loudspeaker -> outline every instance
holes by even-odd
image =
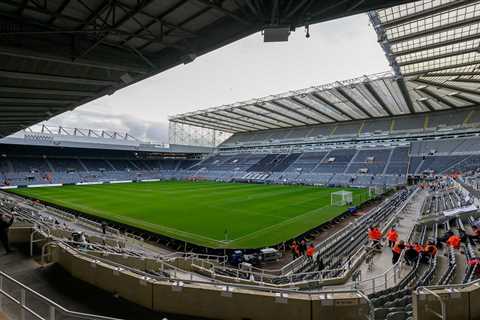
[[[264,42],[283,42],[288,41],[288,40],[290,33],[290,27],[278,27],[274,28],[266,28],[263,33],[264,37]]]

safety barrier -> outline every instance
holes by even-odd
[[[436,286],[420,287],[415,290],[413,294],[413,302],[414,312],[417,320],[460,319],[480,319],[480,305],[475,302],[480,301],[480,279],[464,284],[455,284]]]
[[[279,319],[318,320],[328,318],[337,318],[340,313],[345,320],[371,319],[372,312],[368,298],[357,290],[313,291],[306,292],[294,290],[242,284],[223,283],[192,279],[172,278],[165,279],[155,276],[135,273],[128,269],[106,263],[96,258],[87,257],[77,250],[70,248],[59,248],[57,253],[53,254],[54,260],[75,277],[102,289],[116,294],[130,301],[151,309],[168,313],[207,318],[219,318],[229,320],[252,319],[260,320],[267,319]]]
[[[2,313],[10,320],[23,320],[27,319],[48,320],[82,319],[89,320],[120,320],[120,319],[83,313],[71,311],[61,306],[35,291],[12,278],[0,270],[0,313]]]

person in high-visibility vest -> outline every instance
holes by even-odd
[[[306,254],[309,261],[313,262],[313,258],[315,251],[314,245],[312,244],[309,246],[308,247],[306,251]]]
[[[447,241],[447,244],[455,249],[459,249],[460,247],[461,242],[461,238],[460,236],[453,234],[455,235],[450,236]]]
[[[417,253],[417,254],[421,254],[424,250],[423,246],[421,245],[417,242],[414,243],[414,248]]]
[[[368,235],[369,240],[372,241],[372,247],[377,249],[381,249],[381,245],[380,242],[382,238],[382,234],[378,227],[374,226],[373,226],[369,228]]]
[[[431,258],[432,258],[436,255],[438,250],[436,246],[433,242],[434,241],[428,241],[423,251],[423,255],[424,259],[425,262],[429,262]]]
[[[392,260],[392,264],[396,264],[400,257],[401,253],[405,248],[405,245],[403,240],[400,240],[400,241],[396,243],[392,249],[392,255],[393,253]]]
[[[393,227],[388,231],[387,236],[388,244],[390,248],[392,248],[398,240],[398,232]]]

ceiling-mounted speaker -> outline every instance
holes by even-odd
[[[273,28],[268,28],[264,29],[263,33],[264,37],[264,42],[283,42],[288,41],[289,36],[291,31],[290,32],[290,27],[271,27]]]

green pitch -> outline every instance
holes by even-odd
[[[330,207],[330,193],[340,189],[316,187],[203,182],[149,182],[139,183],[16,189],[15,193],[35,198],[82,212],[142,229],[165,236],[212,248],[258,248],[277,244],[295,237],[341,214],[347,207]],[[358,204],[367,200],[368,189],[345,189],[353,192],[354,203]]]

